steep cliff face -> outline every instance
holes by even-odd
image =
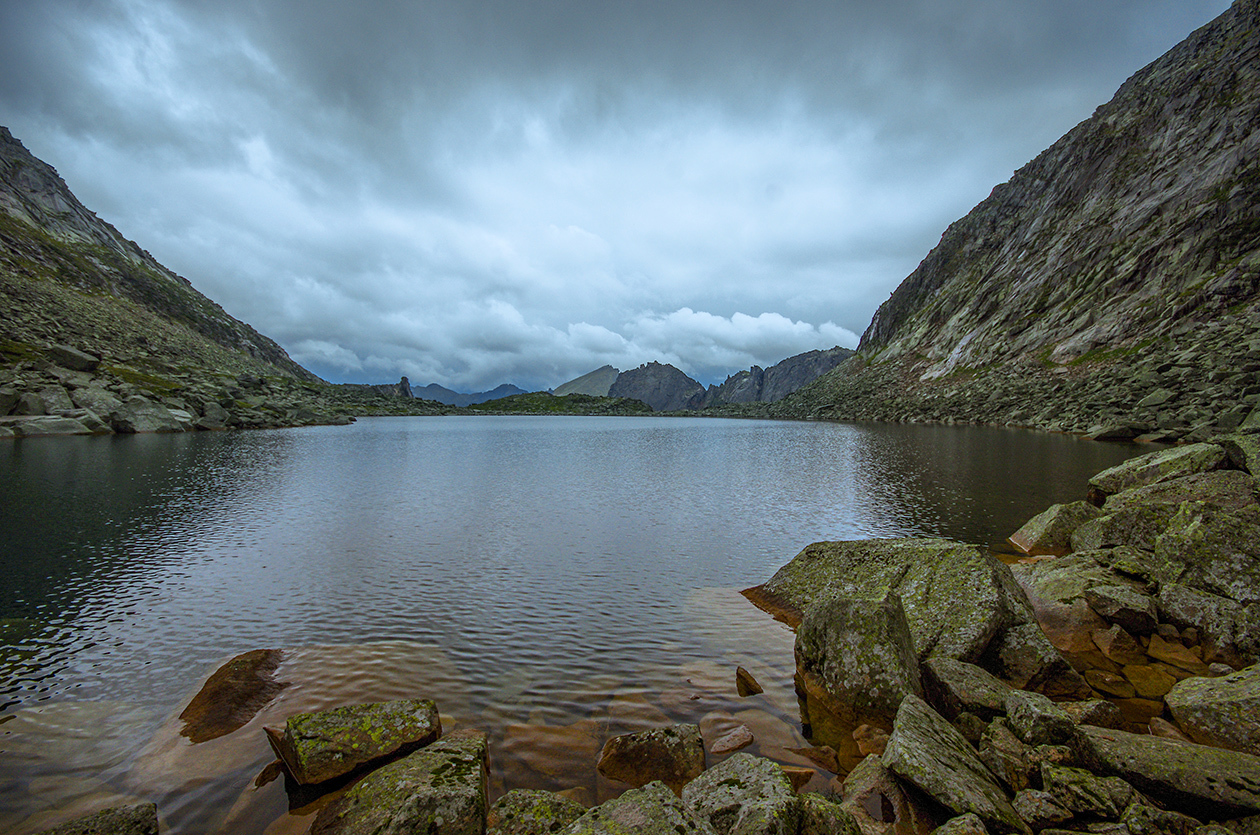
[[[1113,99],[1014,175],[965,217],[948,227],[939,244],[877,311],[852,360],[794,398],[793,411],[844,417],[1011,422],[1071,429],[1126,413],[1152,425],[1192,421],[1206,412],[1229,410],[1252,395],[1252,339],[1260,336],[1255,305],[1260,284],[1260,1],[1240,0],[1230,10],[1125,82]]]
[[[279,345],[233,317],[85,207],[75,197],[54,169],[34,156],[5,128],[0,126],[0,287],[6,307],[2,333],[5,338],[22,344],[69,343],[109,357],[128,358],[145,355],[184,364],[199,364],[228,371],[279,374],[311,382],[319,379],[293,361]]]
[[[608,391],[609,397],[638,400],[648,405],[655,411],[672,411],[686,408],[695,397],[704,393],[703,386],[672,365],[651,362],[634,369],[621,372]]]
[[[730,376],[722,384],[709,387],[702,396],[692,401],[689,408],[702,409],[723,404],[772,403],[780,400],[834,368],[854,354],[853,350],[837,346],[830,349],[809,351],[786,359],[766,369],[756,366]]]

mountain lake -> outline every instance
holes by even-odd
[[[447,730],[476,727],[490,735],[491,800],[512,788],[547,788],[593,805],[625,790],[594,771],[601,745],[609,736],[685,720],[712,732],[746,723],[757,739],[747,751],[812,768],[793,687],[792,631],[748,603],[738,590],[762,583],[813,540],[931,535],[1006,549],[1005,538],[1049,504],[1084,498],[1088,476],[1149,449],[1016,429],[668,418],[426,417],[361,419],[352,426],[270,431],[28,439],[0,444],[0,830],[21,834],[58,822],[67,812],[152,799],[168,833],[303,833],[319,805],[263,771],[273,759],[262,730],[294,712],[397,698],[433,698]],[[180,710],[227,658],[261,647],[287,650],[275,676],[289,685],[241,730],[195,745],[181,735]],[[752,672],[766,692],[740,699],[733,680],[738,664]],[[823,791],[834,774],[821,768],[808,788]]]

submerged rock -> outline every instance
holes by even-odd
[[[661,781],[677,794],[681,792],[684,786],[705,770],[705,749],[699,726],[692,724],[682,724],[614,737],[606,742],[600,754],[596,769],[605,777],[627,783],[637,788],[654,781]]]
[[[303,713],[288,717],[283,735],[269,730],[268,737],[292,777],[301,785],[322,783],[351,773],[363,767],[416,749],[431,743],[441,735],[441,723],[435,703],[430,700],[398,700],[390,702],[345,706],[312,713]]]
[[[487,818],[487,751],[485,735],[477,732],[459,732],[372,772],[338,799],[321,810],[310,828],[310,835],[379,835],[383,833],[423,832],[429,835],[484,835]]]
[[[1188,678],[1172,686],[1165,700],[1180,729],[1197,743],[1231,749],[1260,756],[1260,665],[1255,665],[1221,678]]]
[[[281,650],[261,649],[244,653],[231,659],[214,672],[178,717],[185,723],[180,733],[195,743],[201,743],[230,733],[244,726],[279,693],[288,686],[287,682],[276,681],[274,674],[284,656]]]
[[[893,731],[882,760],[886,767],[933,798],[956,814],[975,813],[992,831],[1026,833],[1031,832],[1012,807],[1006,795],[967,741],[947,722],[917,696],[906,696],[898,712]]]
[[[770,760],[745,754],[736,754],[689,782],[683,791],[682,800],[695,815],[708,821],[719,835],[796,835],[800,827],[802,808],[792,784],[780,766]]]

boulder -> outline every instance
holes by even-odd
[[[1199,443],[1159,451],[1137,457],[1097,474],[1089,482],[1089,501],[1101,506],[1106,497],[1122,491],[1189,475],[1194,473],[1207,472],[1221,468],[1228,460],[1225,450],[1216,444]]]
[[[6,416],[15,408],[19,400],[19,395],[17,391],[13,386],[6,385],[0,387],[0,416]]]
[[[226,428],[230,417],[228,411],[215,401],[209,400],[203,404],[200,417],[196,421],[196,427],[205,430],[220,430]]]
[[[625,835],[629,833],[667,833],[671,835],[717,835],[706,820],[691,813],[685,804],[663,783],[654,781],[640,788],[627,791],[618,797],[589,810],[565,831],[565,835]]]
[[[567,828],[587,811],[584,806],[574,801],[548,791],[516,789],[500,797],[488,811],[486,835],[551,835]]]
[[[404,754],[431,743],[441,735],[441,723],[434,701],[410,699],[360,705],[344,706],[318,712],[297,714],[287,719],[283,734],[271,730],[267,736],[292,777],[301,785],[318,784],[354,772],[371,764]]]
[[[1096,773],[1120,777],[1148,796],[1159,798],[1165,805],[1187,814],[1214,818],[1260,814],[1260,758],[1245,753],[1183,742],[1142,734],[1080,726],[1076,738],[1077,753],[1083,763]]]
[[[1203,663],[1200,657],[1187,648],[1179,639],[1166,639],[1158,634],[1152,634],[1147,648],[1147,652],[1151,658],[1198,676],[1208,675],[1209,671],[1207,665]]]
[[[1187,501],[1201,501],[1216,507],[1233,510],[1256,503],[1258,486],[1255,478],[1247,473],[1236,470],[1220,470],[1190,475],[1120,492],[1107,498],[1102,509],[1102,514],[1110,514],[1137,507],[1164,505],[1176,507]]]
[[[800,835],[863,835],[854,817],[837,803],[831,801],[816,793],[807,792],[800,795],[801,807],[801,818]]]
[[[310,828],[310,835],[379,835],[383,833],[423,832],[429,835],[483,835],[487,821],[487,748],[485,734],[461,731],[375,770],[319,812]]]
[[[921,667],[922,676],[926,698],[938,712],[952,721],[964,711],[988,720],[1004,713],[1006,696],[1012,688],[979,666],[947,658],[929,658]]]
[[[935,819],[933,810],[917,796],[909,793],[894,774],[884,766],[879,756],[869,755],[860,762],[843,781],[841,807],[849,814],[864,835],[884,835],[889,832],[900,833],[931,833],[939,822]]]
[[[855,722],[862,719],[886,720],[894,715],[906,695],[922,695],[923,690],[908,624],[898,595],[890,590],[882,600],[836,597],[827,598],[811,605],[796,632],[795,657],[799,678],[809,694],[818,698],[832,712]]]
[[[260,649],[241,654],[224,663],[214,672],[181,713],[179,717],[184,723],[181,734],[195,743],[201,743],[233,732],[244,726],[279,693],[287,687],[289,683],[277,681],[274,674],[283,659],[283,651],[271,649]]]
[[[1118,728],[1122,721],[1122,716],[1116,705],[1102,698],[1076,702],[1063,702],[1058,705],[1072,720],[1076,725],[1084,724],[1107,728]]]
[[[77,818],[52,828],[41,831],[38,835],[158,835],[159,825],[156,807],[154,803],[142,803],[136,805],[115,807]]]
[[[52,385],[41,389],[38,394],[44,405],[44,413],[52,415],[75,409],[75,405],[66,389],[59,385]]]
[[[1133,421],[1119,421],[1091,427],[1085,437],[1091,440],[1114,442],[1130,441],[1145,433],[1150,429],[1149,425]]]
[[[1083,769],[1042,762],[1041,767],[1041,780],[1044,790],[1054,797],[1059,804],[1073,814],[1085,815],[1112,821],[1118,821],[1126,808],[1136,795],[1133,786],[1116,776],[1102,777]]]
[[[1106,658],[1119,665],[1132,664],[1143,664],[1147,662],[1147,656],[1140,643],[1118,623],[1113,623],[1109,628],[1092,632],[1091,637],[1094,643]]]
[[[1253,475],[1260,475],[1260,435],[1254,434],[1237,434],[1217,439],[1216,442],[1225,449],[1229,457],[1230,463],[1233,467],[1247,472]]]
[[[1189,678],[1175,684],[1166,695],[1165,701],[1182,731],[1197,743],[1241,751],[1260,756],[1260,663],[1220,678]]]
[[[1135,695],[1140,698],[1155,700],[1163,698],[1178,681],[1175,677],[1161,669],[1150,665],[1127,665],[1122,668],[1122,675],[1132,685]]]
[[[1199,835],[1202,824],[1198,819],[1172,811],[1164,810],[1146,803],[1136,802],[1129,805],[1121,819],[1122,824],[1129,835]]]
[[[84,435],[95,434],[88,427],[81,422],[73,418],[56,416],[33,416],[23,420],[15,422],[9,425],[18,437],[36,437],[66,435]]]
[[[1236,667],[1243,667],[1255,662],[1260,651],[1260,606],[1246,607],[1228,598],[1202,591],[1177,583],[1167,583],[1160,590],[1158,600],[1160,614],[1164,619],[1180,628],[1193,627],[1198,630],[1205,652],[1204,661],[1222,660]]]
[[[109,416],[121,406],[122,402],[113,393],[95,384],[76,389],[71,394],[71,399],[76,407],[90,410],[99,416]]]
[[[1036,768],[1030,755],[1029,747],[1018,739],[1004,719],[999,719],[990,723],[982,734],[978,747],[980,758],[990,772],[1002,781],[1011,791],[1016,792],[1029,788]]]
[[[97,414],[87,409],[73,409],[62,413],[62,417],[71,418],[81,423],[94,434],[109,434],[113,431],[110,425],[99,417]]]
[[[86,372],[95,370],[100,364],[100,358],[64,344],[53,344],[46,349],[45,353],[52,362],[61,367],[73,370]]]
[[[1062,744],[1071,740],[1076,727],[1069,715],[1043,694],[1019,690],[1012,690],[1006,695],[1005,704],[1007,722],[1011,729],[1025,744],[1033,746]]]
[[[979,664],[1015,688],[1038,690],[1056,698],[1084,698],[1089,696],[1089,687],[1079,674],[1060,653],[1037,623],[1030,622],[1009,627],[991,643],[979,660]]]
[[[604,744],[597,765],[598,772],[608,778],[629,784],[637,788],[655,781],[661,781],[678,795],[687,783],[699,776],[705,770],[705,749],[699,726],[692,724],[682,724],[613,737]]]
[[[935,830],[936,835],[988,835],[988,831],[979,817],[972,813],[968,813],[951,819]]]
[[[1147,634],[1154,630],[1158,621],[1157,608],[1154,598],[1127,584],[1114,585],[1095,586],[1085,589],[1085,599],[1092,609],[1103,618],[1122,627],[1130,633]]]
[[[801,821],[801,803],[791,783],[779,765],[770,760],[745,754],[736,754],[691,781],[683,790],[682,800],[695,816],[707,820],[719,835],[797,835]]]
[[[181,423],[170,412],[167,408],[142,396],[136,395],[129,398],[110,414],[111,425],[116,433],[176,432],[182,431]]]
[[[746,592],[755,602],[797,624],[810,604],[832,597],[881,601],[891,591],[896,593],[904,610],[918,660],[940,655],[978,664],[991,643],[1016,626],[1036,623],[1028,602],[1008,567],[982,547],[962,545],[938,539],[899,539],[846,542],[812,543],[761,587]],[[1053,656],[1053,647],[1044,640],[1044,649]],[[1036,635],[1021,636],[1021,642]]]
[[[1260,602],[1260,506],[1249,506],[1236,511],[1219,510],[1199,502],[1185,502],[1155,546],[1155,561],[1163,566],[1162,582],[1177,582],[1246,604]]]
[[[1071,820],[1074,816],[1072,812],[1062,805],[1054,795],[1046,791],[1026,788],[1015,795],[1012,804],[1018,815],[1035,830],[1039,831]]]
[[[1071,538],[1072,550],[1076,552],[1097,551],[1125,546],[1136,548],[1146,551],[1152,550],[1157,539],[1166,529],[1176,512],[1175,505],[1129,505],[1104,514],[1083,524],[1074,531]]]
[[[958,815],[974,812],[994,832],[1030,832],[1011,806],[1005,793],[968,743],[952,726],[917,696],[909,695],[902,701],[886,751],[881,759],[888,769],[915,786]]]
[[[1027,554],[1061,556],[1071,551],[1071,535],[1081,525],[1098,517],[1102,512],[1095,506],[1083,500],[1068,504],[1056,504],[1036,516],[1008,538],[1010,542]]]

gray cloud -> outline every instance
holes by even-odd
[[[767,365],[798,351],[854,343],[876,307],[935,243],[945,226],[1106,99],[1126,77],[1227,7],[1223,0],[1094,2],[687,2],[378,2],[371,4],[242,0],[0,0],[0,121],[61,172],[80,199],[232,312],[280,341],[296,359],[332,380],[384,381],[400,375],[468,390],[510,381],[528,387],[550,387],[607,362],[625,368],[653,359],[672,362],[707,383],[754,363]]]

